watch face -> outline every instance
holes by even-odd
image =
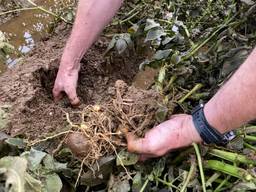
[[[224,139],[228,141],[229,141],[233,140],[236,136],[234,132],[232,131],[228,132],[224,134]]]

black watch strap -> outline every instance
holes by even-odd
[[[208,123],[205,117],[204,112],[204,106],[205,105],[201,104],[194,108],[194,109],[192,112],[193,122],[195,126],[203,141],[207,144],[211,144],[224,145],[228,143],[228,141],[232,140],[235,136],[234,132],[232,131],[225,134],[224,135],[220,133]]]

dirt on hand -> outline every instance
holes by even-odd
[[[145,131],[153,127],[155,123],[155,113],[161,100],[160,96],[153,90],[140,90],[131,85],[134,76],[138,70],[139,59],[135,57],[125,56],[109,56],[104,58],[103,54],[109,41],[103,37],[90,49],[82,60],[77,91],[82,103],[77,109],[71,107],[67,98],[58,103],[54,103],[52,96],[52,90],[55,78],[57,73],[59,61],[70,30],[61,28],[61,33],[57,31],[51,38],[40,43],[33,53],[26,57],[22,65],[17,66],[0,77],[1,86],[0,89],[0,105],[7,104],[11,104],[10,115],[10,120],[7,132],[13,136],[21,136],[27,139],[32,144],[38,143],[42,139],[56,135],[65,135],[64,139],[66,143],[77,157],[86,157],[92,160],[113,152],[115,151],[115,146],[125,146],[125,141],[122,131],[125,129],[129,131],[134,131],[137,135],[142,136]],[[88,150],[80,150],[79,145],[88,147]]]

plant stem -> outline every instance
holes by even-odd
[[[256,164],[256,161],[252,160],[248,158],[244,155],[242,155],[235,153],[224,151],[217,149],[214,149],[210,150],[209,154],[210,154],[217,157],[230,161],[235,163],[238,162],[246,164]]]
[[[230,176],[226,176],[228,177],[222,181],[214,191],[214,192],[218,192],[228,181],[230,178]]]
[[[211,186],[212,186],[212,183],[217,179],[218,179],[221,174],[217,172],[213,174],[206,182],[206,187]]]
[[[216,170],[214,171],[219,171],[226,174],[230,175],[234,177],[248,181],[250,181],[254,179],[252,175],[247,171],[241,168],[216,160],[209,160],[205,162],[205,167],[211,169]]]
[[[203,192],[206,192],[205,179],[203,168],[202,161],[198,145],[195,143],[192,144],[195,150],[198,162],[199,169],[200,173],[201,179],[202,184]]]
[[[189,183],[189,181],[190,181],[192,176],[195,171],[196,165],[195,161],[192,159],[190,169],[185,181],[185,182],[180,191],[181,192],[185,192]]]
[[[250,141],[256,141],[256,136],[245,135],[244,138],[245,140]]]
[[[21,11],[33,10],[37,10],[39,8],[35,7],[30,7],[32,8],[23,8],[11,10],[4,12],[0,13],[0,16],[7,14],[13,13]]]
[[[176,74],[175,76],[174,74],[170,79],[167,85],[164,89],[164,91],[168,91],[174,82],[177,78]]]
[[[179,190],[178,187],[175,186],[171,183],[165,181],[159,178],[156,178],[156,180],[169,187],[176,188],[174,189]]]
[[[193,48],[192,49],[190,53],[182,58],[180,62],[184,61],[188,59],[192,56],[201,48],[206,44],[218,33],[223,29],[227,27],[228,27],[231,22],[235,17],[236,15],[233,16],[233,17],[228,20],[222,25],[217,28],[211,35],[200,44],[197,45]]]
[[[141,189],[140,188],[140,192],[144,192],[145,189],[149,181],[149,179],[147,179],[144,183]]]
[[[253,146],[245,142],[244,141],[244,146],[255,151],[256,153],[256,147]]]
[[[199,83],[200,84],[196,84],[191,91],[190,91],[182,98],[177,102],[180,104],[181,104],[194,93],[203,87],[203,85]]]
[[[30,0],[27,0],[28,2],[36,8],[53,16],[60,19],[69,24],[73,24],[72,23],[68,21],[64,18],[63,17],[56,14],[40,6],[39,6]]]
[[[250,133],[256,133],[256,126],[250,126],[243,128],[245,129],[245,133],[249,134]]]
[[[202,93],[198,93],[191,96],[190,98],[197,101],[203,98],[209,97],[210,93],[208,92],[204,92]]]
[[[122,24],[126,22],[131,20],[133,18],[138,14],[141,12],[139,11],[135,12],[134,14],[123,20],[115,22],[116,23],[112,23],[112,25]]]

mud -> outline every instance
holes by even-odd
[[[8,39],[8,43],[12,45],[15,49],[15,51],[6,55],[6,58],[1,59],[0,64],[0,74],[8,68],[10,68],[17,64],[21,60],[23,56],[30,52],[35,46],[39,42],[49,33],[53,30],[56,24],[56,18],[50,14],[44,11],[37,9],[30,9],[34,7],[26,0],[0,0],[0,30],[4,33],[6,38]],[[70,19],[73,18],[73,13],[70,8],[75,9],[75,0],[62,0],[61,2],[52,0],[34,0],[33,2],[37,5],[47,10],[51,10],[55,14],[59,14],[65,17],[69,14],[70,15]],[[14,10],[18,10],[23,9],[22,11],[11,11]],[[8,11],[12,13],[7,14]]]
[[[116,56],[111,55],[104,58],[103,55],[109,40],[102,36],[89,51],[81,61],[82,65],[79,78],[78,87],[78,95],[83,103],[77,108],[72,108],[66,98],[58,103],[54,103],[53,98],[51,93],[56,75],[60,58],[67,38],[70,31],[70,27],[64,27],[60,25],[54,34],[46,40],[38,44],[34,51],[26,57],[22,64],[4,73],[0,78],[0,105],[11,105],[9,122],[6,130],[8,134],[15,136],[19,135],[31,141],[39,140],[52,135],[69,130],[72,127],[67,120],[67,114],[69,114],[71,122],[77,125],[81,125],[80,113],[90,106],[104,106],[107,110],[107,106],[113,106],[113,102],[118,101],[115,106],[119,106],[123,113],[123,117],[118,111],[110,117],[114,127],[111,131],[117,132],[120,125],[124,126],[129,125],[128,128],[134,130],[138,128],[148,129],[154,126],[154,113],[157,109],[157,104],[161,102],[159,95],[154,90],[141,90],[131,86],[134,77],[138,69],[140,59],[134,55]],[[131,119],[123,120],[128,117]]]

